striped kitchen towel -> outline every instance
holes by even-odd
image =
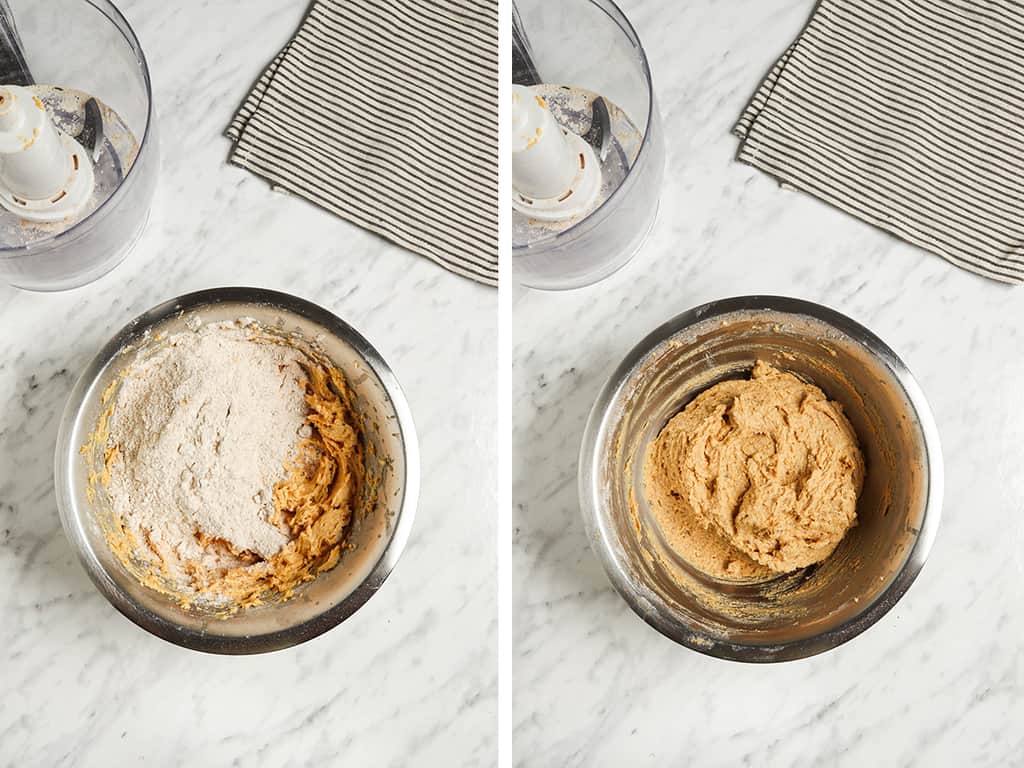
[[[733,130],[741,140],[738,158],[776,177],[786,187],[803,191],[973,272],[1008,283],[1024,283],[1024,4],[1017,0],[821,0],[803,32],[772,69]]]
[[[338,215],[433,260],[451,271],[489,285],[496,285],[498,276],[498,26],[498,0],[315,0],[295,36],[265,70],[225,133],[235,142],[229,161],[266,178],[274,188],[301,196]]]

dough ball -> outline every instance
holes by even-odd
[[[645,493],[668,539],[691,563],[715,576],[753,577],[793,571],[827,559],[856,521],[856,505],[864,480],[864,462],[854,431],[838,403],[829,401],[820,389],[759,361],[750,380],[722,382],[703,392],[669,422],[646,452],[644,471]]]

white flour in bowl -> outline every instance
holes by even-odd
[[[301,351],[283,344],[252,340],[257,329],[239,321],[210,324],[171,336],[159,350],[132,367],[120,386],[110,423],[110,442],[119,453],[110,464],[109,496],[113,509],[134,537],[158,555],[169,573],[183,576],[183,566],[193,561],[214,568],[235,557],[267,560],[289,541],[287,528],[272,524],[274,487],[285,478],[298,441],[309,434],[305,388],[308,377],[300,362],[308,362]],[[211,549],[210,542],[224,545]]]

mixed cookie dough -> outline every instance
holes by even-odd
[[[105,458],[104,469],[92,484],[91,496],[103,495],[117,524],[107,533],[111,546],[122,561],[146,583],[175,593],[185,604],[203,598],[239,608],[290,595],[294,588],[335,565],[342,553],[364,478],[362,439],[345,376],[288,341],[269,334],[250,321],[212,323],[170,336],[129,367],[116,387],[93,440],[101,442]]]
[[[856,521],[856,505],[864,480],[864,462],[855,433],[839,404],[828,400],[820,389],[758,361],[749,380],[725,380],[701,393],[667,424],[646,452],[643,470],[644,493],[667,544],[693,566],[715,578],[762,579],[802,568],[827,559]]]

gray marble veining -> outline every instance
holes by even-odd
[[[272,193],[263,181],[225,163],[230,143],[221,134],[250,85],[300,22],[304,0],[235,0],[182,4],[127,0],[119,4],[139,34],[152,68],[162,141],[162,167],[150,224],[137,249],[122,266],[93,285],[64,294],[37,295],[0,287],[0,526],[0,766],[215,765],[491,766],[495,759],[496,681],[494,543],[495,463],[494,418],[496,295],[295,199]],[[118,615],[92,587],[60,530],[52,486],[53,451],[61,410],[76,377],[96,350],[124,323],[156,303],[188,291],[233,283],[289,291],[331,308],[367,336],[390,363],[408,396],[420,437],[423,480],[416,525],[404,557],[382,590],[348,622],[306,645],[261,657],[219,658],[181,650],[150,636]]]
[[[812,9],[813,2],[623,0],[623,6],[649,52],[665,129],[668,163],[658,222],[644,249],[626,268],[598,286],[563,294],[517,291],[514,303],[514,413],[513,696],[515,766],[816,766],[820,765],[971,766],[1024,765],[1024,464],[1024,292],[970,275],[797,193],[783,191],[771,179],[734,161],[733,122],[775,58],[793,40]],[[870,327],[900,354],[921,383],[937,418],[946,459],[946,498],[937,542],[921,575],[897,607],[864,635],[821,657],[775,666],[747,666],[706,658],[664,639],[640,621],[613,591],[588,547],[577,507],[576,460],[585,419],[600,387],[629,349],[653,328],[681,311],[713,298],[754,293],[786,294],[825,303]]]

